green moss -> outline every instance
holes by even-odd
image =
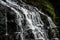
[[[50,28],[50,35],[51,39],[57,36],[59,32],[57,29],[54,29]]]
[[[56,18],[55,14],[54,9],[52,5],[49,1],[45,1],[41,4],[45,7],[46,7],[45,10],[48,11],[53,18],[52,18],[54,22],[55,20],[55,16]]]

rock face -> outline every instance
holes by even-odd
[[[37,9],[37,8],[24,3],[22,0],[19,1],[15,0],[11,1],[13,0],[7,0],[3,1],[5,0],[0,0],[0,15],[1,13],[0,18],[0,39],[3,40],[49,40],[49,33],[48,35],[50,27],[51,29],[55,29],[56,27],[56,26],[48,15],[45,14],[41,11]],[[53,38],[56,40],[55,38],[57,38],[57,40],[59,39],[55,36]],[[57,35],[55,34],[57,33],[53,34],[53,35]],[[19,2],[20,2],[20,3],[19,4]]]

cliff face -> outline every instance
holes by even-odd
[[[1,17],[0,22],[0,29],[1,27],[0,33],[1,35],[0,36],[1,40],[9,40],[7,39],[12,40],[59,40],[58,35],[58,30],[56,29],[57,27],[53,22],[50,16],[46,15],[43,11],[38,9],[38,8],[35,7],[25,3],[21,0],[19,1],[15,0],[11,1],[13,0],[4,0],[6,1],[1,0],[0,3],[0,12],[1,14],[0,19]]]

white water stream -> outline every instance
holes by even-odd
[[[44,22],[42,20],[40,15],[41,14],[47,17],[48,22],[49,22],[50,26],[48,27],[55,28],[57,26],[53,23],[52,19],[47,15],[42,12],[35,7],[33,7],[28,5],[26,3],[25,6],[27,6],[27,8],[24,7],[24,4],[22,4],[22,6],[19,5],[17,3],[10,0],[6,0],[6,2],[4,2],[4,1],[0,0],[0,2],[2,5],[5,5],[6,7],[9,7],[10,9],[13,10],[16,14],[17,15],[17,19],[16,19],[18,23],[17,25],[19,25],[19,27],[21,28],[21,32],[16,32],[16,33],[19,33],[17,34],[17,39],[19,35],[21,37],[21,40],[29,40],[29,39],[26,39],[24,38],[24,34],[23,34],[25,30],[28,30],[31,29],[34,36],[34,40],[49,40],[46,32],[45,32],[45,30],[44,30]],[[24,18],[27,18],[25,19],[28,27],[30,27],[28,29],[25,29],[25,30],[23,28],[24,27],[21,21],[23,21],[24,20]],[[18,11],[18,10],[21,10],[23,13],[20,12],[20,11]],[[23,17],[25,15],[25,17]],[[32,40],[31,38],[30,40]],[[15,6],[15,8],[14,7]],[[17,9],[19,9],[17,10]],[[30,9],[28,10],[28,9]],[[23,14],[25,14],[23,15]],[[18,29],[17,30],[18,30]]]

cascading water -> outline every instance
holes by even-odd
[[[0,0],[0,4],[4,5],[5,6],[11,9],[13,12],[15,12],[15,13],[11,13],[16,15],[16,18],[15,21],[17,25],[16,28],[17,28],[17,31],[13,33],[16,34],[16,38],[15,38],[16,40],[49,40],[49,38],[48,38],[48,32],[46,31],[46,29],[45,29],[45,24],[49,24],[49,25],[46,25],[47,28],[49,29],[49,28],[56,28],[56,26],[48,15],[44,14],[43,12],[37,9],[36,7],[30,6],[31,5],[25,4],[22,0],[20,0],[20,3],[19,4],[17,0],[14,0],[12,1],[12,0],[5,0],[4,2],[3,0]],[[44,23],[44,20],[47,20],[48,21],[48,23]],[[9,35],[8,32],[7,32],[8,30],[6,32],[6,36]],[[46,19],[43,19],[44,18],[46,17]],[[15,40],[12,38],[12,40]],[[57,38],[56,40],[58,40]],[[13,2],[16,1],[16,2]],[[9,13],[8,13],[9,14]],[[43,20],[42,20],[43,19]],[[6,24],[7,24],[7,23]],[[13,26],[14,27],[14,26]],[[6,39],[7,40],[7,39]]]

